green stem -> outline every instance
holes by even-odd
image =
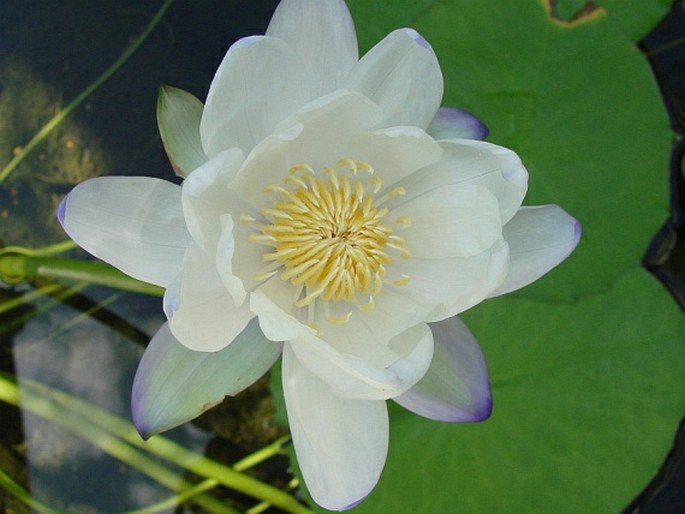
[[[144,442],[129,422],[104,410],[33,380],[22,379],[22,391],[31,392],[35,395],[47,398],[55,405],[59,405],[62,411],[72,412],[105,430],[129,444],[147,451],[203,477],[216,479],[219,483],[227,487],[276,506],[287,512],[298,514],[313,514],[310,510],[298,502],[295,498],[279,489],[255,479],[216,461],[198,454],[162,436],[155,436]],[[280,452],[287,438],[281,438],[267,447],[243,459],[236,464],[242,471]],[[11,376],[0,372],[0,384],[13,380]]]
[[[290,436],[286,435],[278,439],[269,445],[245,457],[233,465],[232,468],[237,471],[244,471],[259,464],[264,461],[278,454],[282,454],[283,446],[290,441]]]
[[[28,291],[25,293],[15,298],[0,303],[0,315],[10,311],[38,298],[54,293],[61,289],[63,286],[56,284],[49,284],[37,289]]]
[[[199,495],[212,489],[219,485],[218,481],[211,479],[206,479],[196,485],[178,493],[166,499],[149,506],[124,513],[122,514],[154,514],[166,510],[172,509],[187,501],[192,500]],[[233,512],[238,513],[227,506],[225,512]]]
[[[59,514],[58,512],[45,505],[31,496],[32,495],[2,470],[0,470],[0,487],[4,488],[8,493],[12,495],[39,514]],[[9,509],[3,512],[10,512]]]
[[[16,284],[31,278],[46,278],[71,281],[81,281],[128,291],[157,296],[163,296],[163,289],[157,286],[142,282],[126,275],[112,266],[102,262],[37,255],[32,255],[9,247],[0,251],[0,280],[10,284]]]
[[[66,118],[87,98],[114,74],[137,50],[159,23],[170,6],[173,0],[165,0],[159,10],[150,22],[142,34],[122,53],[120,57],[70,103],[42,127],[24,147],[0,172],[0,184],[15,169],[36,146],[56,127]]]
[[[21,392],[12,377],[2,373],[0,377],[0,400],[36,414],[68,430],[121,461],[147,475],[172,490],[179,488],[187,490],[196,485],[183,479],[179,475],[107,432],[75,412],[70,412],[66,415],[63,407],[49,398],[36,393],[29,387],[22,387]],[[192,500],[209,511],[224,514],[236,514],[235,510],[231,509],[215,498],[208,496],[197,496]]]

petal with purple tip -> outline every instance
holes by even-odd
[[[329,386],[299,363],[294,354],[286,344],[283,359],[283,387],[289,423],[297,458],[308,489],[315,502],[328,510],[343,510],[351,508],[368,495],[376,484],[383,468],[387,452],[389,431],[387,408],[384,401],[353,400],[339,397],[333,394]]]
[[[353,67],[347,80],[343,85],[362,93],[379,105],[385,112],[384,126],[399,126],[403,125],[416,126],[425,129],[433,118],[440,105],[443,91],[443,79],[438,61],[432,49],[413,29],[398,29],[391,33],[375,46]]]
[[[489,135],[489,129],[481,121],[468,111],[456,108],[440,107],[426,130],[435,140],[464,139],[470,139],[483,140]]]
[[[533,282],[566,259],[579,243],[581,235],[581,224],[557,205],[542,205],[540,206],[522,207],[510,221],[503,228],[504,237],[510,247],[510,266],[508,275],[498,289],[493,292],[491,296],[498,296],[521,288]]]
[[[63,200],[58,209],[58,218],[66,233],[80,246],[93,255],[137,279],[164,287],[173,281],[179,273],[184,253],[190,240],[181,208],[181,191],[179,186],[162,180],[148,177],[101,177],[88,180],[77,185]]]
[[[152,339],[138,367],[133,385],[132,400],[132,410],[133,420],[140,434],[145,438],[177,426],[193,419],[219,402],[226,396],[233,396],[259,379],[273,364],[281,353],[282,345],[268,341],[259,329],[254,319],[230,345],[221,351],[212,353],[191,351],[177,341],[170,332],[168,324],[164,324]]]
[[[399,404],[417,414],[434,420],[452,422],[466,422],[481,421],[490,416],[492,403],[487,367],[481,350],[476,340],[463,322],[457,316],[430,325],[435,344],[433,360],[425,376],[411,390],[393,399]]]

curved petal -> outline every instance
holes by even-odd
[[[468,139],[483,140],[488,136],[489,132],[488,128],[481,121],[468,111],[456,108],[440,107],[435,116],[428,126],[426,130],[432,137],[438,140],[457,139],[465,138]]]
[[[233,235],[235,224],[231,215],[222,215],[221,220],[222,232],[217,246],[216,267],[224,285],[233,298],[236,305],[241,305],[245,299],[247,294],[243,283],[233,272],[233,259],[236,249],[236,242]]]
[[[217,250],[217,243],[221,233],[220,217],[229,211],[228,197],[229,193],[228,185],[237,173],[243,161],[243,153],[237,147],[220,153],[200,167],[187,177],[182,186],[182,200],[183,210],[188,229],[194,240],[205,252],[209,256],[213,256]]]
[[[416,126],[425,129],[434,117],[440,105],[443,92],[443,79],[438,61],[430,45],[413,29],[404,28],[393,31],[375,46],[353,67],[347,80],[343,85],[362,93],[380,106],[385,112],[384,126],[396,126],[403,125]]]
[[[344,0],[282,0],[276,9],[265,35],[282,39],[296,51],[312,80],[310,87],[313,98],[329,93],[338,88],[346,75],[358,59],[357,39],[353,21]]]
[[[333,394],[327,385],[301,365],[286,344],[283,356],[283,388],[290,429],[299,465],[309,492],[316,503],[329,510],[342,510],[350,508],[366,497],[376,484],[384,466],[388,445],[389,423],[385,402],[344,399]]]
[[[485,187],[468,184],[452,184],[428,191],[421,195],[412,197],[398,206],[392,201],[388,202],[392,217],[406,220],[406,227],[402,229],[401,234],[411,255],[421,258],[469,257],[478,254],[492,246],[501,236],[502,227],[497,199]]]
[[[393,271],[398,277],[407,277],[402,286],[388,285],[399,293],[409,298],[418,305],[431,306],[431,315],[426,321],[437,321],[463,312],[484,300],[504,281],[509,268],[509,248],[505,241],[498,241],[490,248],[476,255],[467,258],[451,257],[440,259],[422,259],[413,257],[407,260],[398,261],[393,264]],[[389,275],[389,279],[395,278]]]
[[[581,233],[581,224],[557,205],[544,205],[542,206],[522,207],[518,212],[504,227],[504,236],[511,249],[511,261],[508,275],[500,286],[490,296],[498,296],[523,287],[533,282],[556,266],[568,257],[580,241]]]
[[[481,141],[470,139],[465,139],[461,140],[454,140],[454,143],[460,143],[487,151],[494,155],[500,160],[501,172],[504,178],[517,187],[524,190],[527,188],[528,174],[519,156],[513,151],[507,148],[485,141]]]
[[[375,174],[383,180],[384,186],[391,186],[398,181],[420,169],[439,161],[442,155],[442,150],[439,144],[422,130],[416,127],[394,127],[368,133],[361,133],[354,138],[350,145],[350,157],[357,161],[362,161],[371,165]]]
[[[487,368],[483,354],[476,340],[464,323],[455,317],[430,325],[435,344],[433,360],[425,376],[411,389],[402,395],[393,399],[397,403],[417,414],[434,420],[453,422],[482,421],[490,416],[492,408],[492,400]]]
[[[299,314],[294,306],[294,289],[289,282],[285,282],[278,276],[274,276],[261,285],[250,294],[249,308],[259,319],[260,327],[267,338],[273,341],[288,341],[314,332],[314,329],[303,323],[299,318]]]
[[[506,223],[519,209],[527,190],[527,171],[516,154],[508,149],[485,142],[461,139],[462,140],[439,141],[443,153],[440,161],[406,178],[402,183],[407,192],[401,201],[407,201],[414,197],[436,188],[453,184],[472,183],[485,187],[497,198],[502,224]]]
[[[209,353],[190,350],[176,340],[171,333],[167,324],[163,325],[150,342],[139,364],[133,384],[132,399],[132,413],[134,424],[144,439],[193,419],[220,402],[226,396],[236,395],[259,379],[273,364],[281,353],[282,345],[266,340],[254,319],[236,338],[232,344],[218,352]]]
[[[281,39],[270,37],[252,36],[239,40],[231,46],[218,69],[211,84],[200,125],[200,132],[204,151],[210,159],[227,148],[238,147],[246,154],[260,141],[271,133],[279,122],[309,101],[311,97],[309,86],[310,79],[294,51]]]
[[[80,246],[93,255],[137,279],[164,287],[173,281],[180,271],[183,256],[190,239],[181,208],[181,192],[179,186],[159,179],[144,177],[101,177],[88,180],[77,185],[61,202],[58,209],[58,218],[66,233]]]
[[[307,163],[318,173],[328,166],[335,166],[341,158],[350,158],[349,145],[352,138],[358,132],[375,129],[381,118],[382,113],[378,107],[362,95],[348,91],[342,90],[313,101],[283,122],[279,127],[280,132],[262,141],[247,158],[242,170],[231,185],[237,193],[258,208],[272,207],[275,197],[264,192],[265,187],[273,185],[283,185],[283,181],[291,167],[297,164]]]
[[[373,339],[370,331],[353,333],[351,329],[344,333],[350,338],[346,340],[337,339],[324,331],[318,336],[311,334],[304,334],[288,343],[302,365],[330,386],[335,394],[345,398],[376,400],[392,398],[401,394],[413,386],[426,373],[433,354],[433,342],[431,333],[427,325],[421,323],[395,336],[384,349]]]
[[[203,108],[203,103],[191,94],[183,90],[168,86],[162,86],[159,91],[157,106],[157,120],[162,141],[175,173],[180,176],[184,177],[207,161],[201,142],[199,129]]]
[[[194,351],[216,352],[229,345],[242,331],[253,316],[246,303],[238,308],[219,276],[214,260],[207,257],[197,245],[191,244],[186,253],[180,278],[176,301],[165,301],[165,312],[169,318],[169,326],[175,337],[185,346]]]

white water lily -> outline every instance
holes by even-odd
[[[428,43],[412,29],[395,30],[358,61],[355,30],[344,2],[336,0],[282,0],[264,37],[246,37],[232,45],[214,77],[205,105],[181,90],[163,89],[158,112],[163,141],[178,175],[186,177],[182,185],[148,177],[109,177],[92,179],[77,186],[60,205],[59,218],[67,233],[83,248],[135,278],[165,287],[164,308],[168,321],[151,340],[134,381],[133,418],[144,437],[187,422],[228,395],[235,395],[260,377],[283,355],[283,388],[294,446],[307,487],[316,503],[334,511],[352,507],[370,492],[380,477],[388,446],[387,398],[427,418],[445,421],[479,421],[489,416],[491,404],[487,370],[477,342],[456,315],[489,297],[515,290],[537,279],[567,257],[579,241],[579,223],[556,206],[520,207],[527,189],[527,172],[514,152],[473,138],[485,135],[483,125],[463,111],[441,109],[442,78],[437,59]]]

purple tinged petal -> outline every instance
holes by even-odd
[[[440,105],[443,93],[443,77],[436,55],[423,39],[417,36],[415,32],[408,29],[399,29],[392,32],[372,48],[351,70],[345,82],[341,86],[360,92],[382,108],[385,115],[382,126],[416,126],[424,130],[433,118]]]
[[[386,459],[388,446],[389,424],[386,402],[378,400],[371,401],[342,398],[334,394],[328,385],[304,367],[286,343],[283,354],[283,387],[287,413],[295,452],[307,487],[314,501],[325,509],[338,511],[350,508],[367,496],[377,483]]]
[[[172,428],[191,420],[218,403],[226,396],[233,396],[259,379],[273,364],[281,353],[282,344],[269,341],[264,337],[254,319],[228,347],[216,353],[196,352],[188,349],[175,339],[168,328],[168,324],[164,324],[153,338],[145,352],[137,370],[133,385],[131,409],[134,423],[143,439]]]
[[[498,296],[521,288],[533,282],[562,262],[573,252],[580,240],[581,224],[557,205],[522,206],[513,218],[503,227],[503,235],[510,248],[510,265],[508,274],[504,281],[490,296]]]
[[[434,355],[432,363],[423,379],[407,392],[393,400],[399,404],[417,414],[434,420],[452,422],[477,422],[488,418],[492,410],[492,401],[487,368],[483,354],[476,340],[464,323],[457,316],[430,325],[434,339]]]
[[[59,204],[57,210],[57,217],[59,222],[62,227],[64,227],[64,223],[66,208],[67,200],[69,195],[67,194],[62,200]]]
[[[416,30],[410,28],[406,28],[404,29],[418,44],[427,49],[432,49],[431,45],[428,43],[426,39],[421,36]]]
[[[488,136],[489,131],[486,125],[468,111],[462,109],[446,107],[441,107],[437,112],[434,118],[428,126],[427,131],[432,137],[438,140],[459,139],[468,139],[483,140]]]
[[[574,228],[574,248],[577,246],[580,241],[582,234],[582,224],[577,220],[576,220]]]
[[[140,280],[165,287],[176,277],[180,269],[184,252],[190,240],[181,205],[181,190],[179,186],[170,182],[150,177],[100,177],[87,180],[74,187],[58,209],[58,217],[65,232],[80,246],[92,255],[112,265],[128,275]]]
[[[244,48],[248,48],[261,40],[265,38],[263,37],[265,36],[254,35],[250,36],[247,36],[239,39],[233,43],[232,48],[237,49]]]

